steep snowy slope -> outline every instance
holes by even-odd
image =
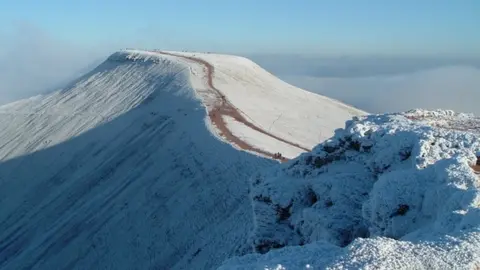
[[[61,91],[20,101],[0,107],[0,269],[193,269],[211,269],[233,254],[243,254],[249,247],[246,242],[253,223],[247,191],[247,180],[254,171],[272,165],[275,161],[240,151],[221,141],[207,128],[208,121],[204,106],[192,85],[190,68],[175,57],[154,55],[146,53],[121,52],[115,54],[93,71]]]
[[[260,148],[270,145],[275,146],[275,152],[280,152],[288,158],[292,158],[303,152],[307,151],[320,142],[332,136],[335,129],[342,126],[344,122],[354,116],[364,115],[364,112],[335,100],[297,88],[282,81],[248,59],[241,57],[229,55],[177,52],[158,52],[164,54],[185,56],[193,69],[194,64],[200,64],[202,68],[208,67],[213,86],[219,93],[221,97],[217,101],[224,99],[236,108],[244,119],[263,131],[265,136],[258,134],[259,130],[252,129],[252,125],[246,125],[240,121],[228,121],[227,125],[236,136],[242,136],[250,144]],[[259,136],[264,137],[261,141],[257,140]],[[199,85],[195,88],[201,88],[206,86]],[[203,70],[196,70],[196,75]],[[216,102],[205,102],[209,104]]]
[[[255,175],[251,180],[251,196],[254,207],[255,227],[250,241],[258,253],[228,260],[220,269],[480,269],[480,165],[480,118],[465,114],[459,114],[449,111],[432,111],[414,110],[407,113],[361,117],[347,122],[345,128],[337,130],[335,136],[318,146],[311,152]]]

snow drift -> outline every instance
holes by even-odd
[[[468,269],[480,266],[480,180],[471,167],[476,163],[480,148],[480,119],[471,115],[454,113],[450,111],[431,111],[416,110],[405,113],[358,117],[346,123],[345,128],[336,130],[335,136],[295,159],[268,169],[253,176],[251,180],[251,197],[254,211],[255,227],[249,240],[257,253],[229,259],[220,269]]]

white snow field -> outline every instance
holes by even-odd
[[[413,110],[405,113],[363,116],[347,122],[344,129],[338,129],[332,138],[319,145],[310,153],[306,153],[297,158],[264,170],[251,178],[251,195],[255,220],[255,227],[250,240],[257,253],[229,259],[218,269],[480,269],[480,179],[473,169],[480,161],[480,119],[472,115],[439,110],[435,111]]]
[[[188,59],[151,52],[129,50],[115,53],[94,70],[59,91],[0,106],[0,269],[210,269],[218,267],[225,259],[253,251],[247,237],[253,228],[253,219],[248,191],[248,179],[255,172],[278,163],[253,152],[239,151],[224,141],[216,131],[207,115],[210,101],[205,67]],[[204,57],[220,62],[213,82],[254,121],[280,135],[310,147],[358,111],[322,97],[290,88],[279,89],[285,85],[269,77],[250,62],[241,58],[208,55]],[[273,152],[282,151],[281,147],[290,147],[284,152],[292,156],[303,151],[281,143],[268,136],[261,136],[233,122],[235,128],[250,143],[280,148],[267,150]]]

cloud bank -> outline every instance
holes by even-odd
[[[391,59],[359,58],[325,59],[296,57],[292,56],[287,62],[283,56],[275,60],[271,57],[258,58],[257,61],[263,66],[284,80],[301,88],[340,100],[372,113],[379,113],[403,111],[415,108],[435,109],[439,108],[465,112],[470,112],[480,116],[480,61],[473,59],[457,59],[453,58],[425,59],[401,58]]]
[[[103,56],[105,56],[105,50],[94,50],[75,45],[55,38],[38,28],[26,23],[15,24],[8,32],[0,32],[0,82],[0,104],[4,104],[16,100],[47,92],[56,88],[86,72],[101,61]]]

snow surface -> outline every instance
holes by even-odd
[[[312,93],[293,86],[281,80],[268,72],[247,58],[229,55],[183,52],[173,52],[171,53],[202,59],[213,65],[215,69],[213,83],[245,116],[260,128],[289,141],[310,149],[322,141],[332,136],[335,129],[342,127],[345,121],[350,119],[354,116],[365,115],[365,112],[327,97]],[[259,148],[264,147],[264,143],[269,144],[277,143],[275,139],[266,137],[258,144],[258,137],[252,137],[246,141]],[[291,153],[291,147],[281,148],[272,152]],[[230,123],[231,126],[243,124],[238,123]],[[299,153],[305,151],[298,149]],[[201,85],[194,88],[202,88]]]
[[[478,269],[480,265],[480,180],[470,166],[475,164],[480,148],[480,137],[478,131],[480,120],[472,115],[458,114],[451,111],[431,111],[415,110],[402,114],[374,115],[356,118],[347,122],[344,129],[337,130],[335,136],[318,146],[312,151],[286,163],[269,168],[251,178],[251,195],[255,219],[255,227],[250,239],[257,253],[229,259],[218,269]]]
[[[207,128],[205,107],[192,87],[190,68],[174,57],[160,56],[156,54],[121,52],[113,55],[97,68],[59,92],[20,101],[0,107],[0,269],[189,269],[192,264],[197,269],[212,269],[232,255],[241,255],[250,250],[247,240],[253,223],[247,191],[249,177],[254,171],[277,163],[239,150],[221,141]]]

